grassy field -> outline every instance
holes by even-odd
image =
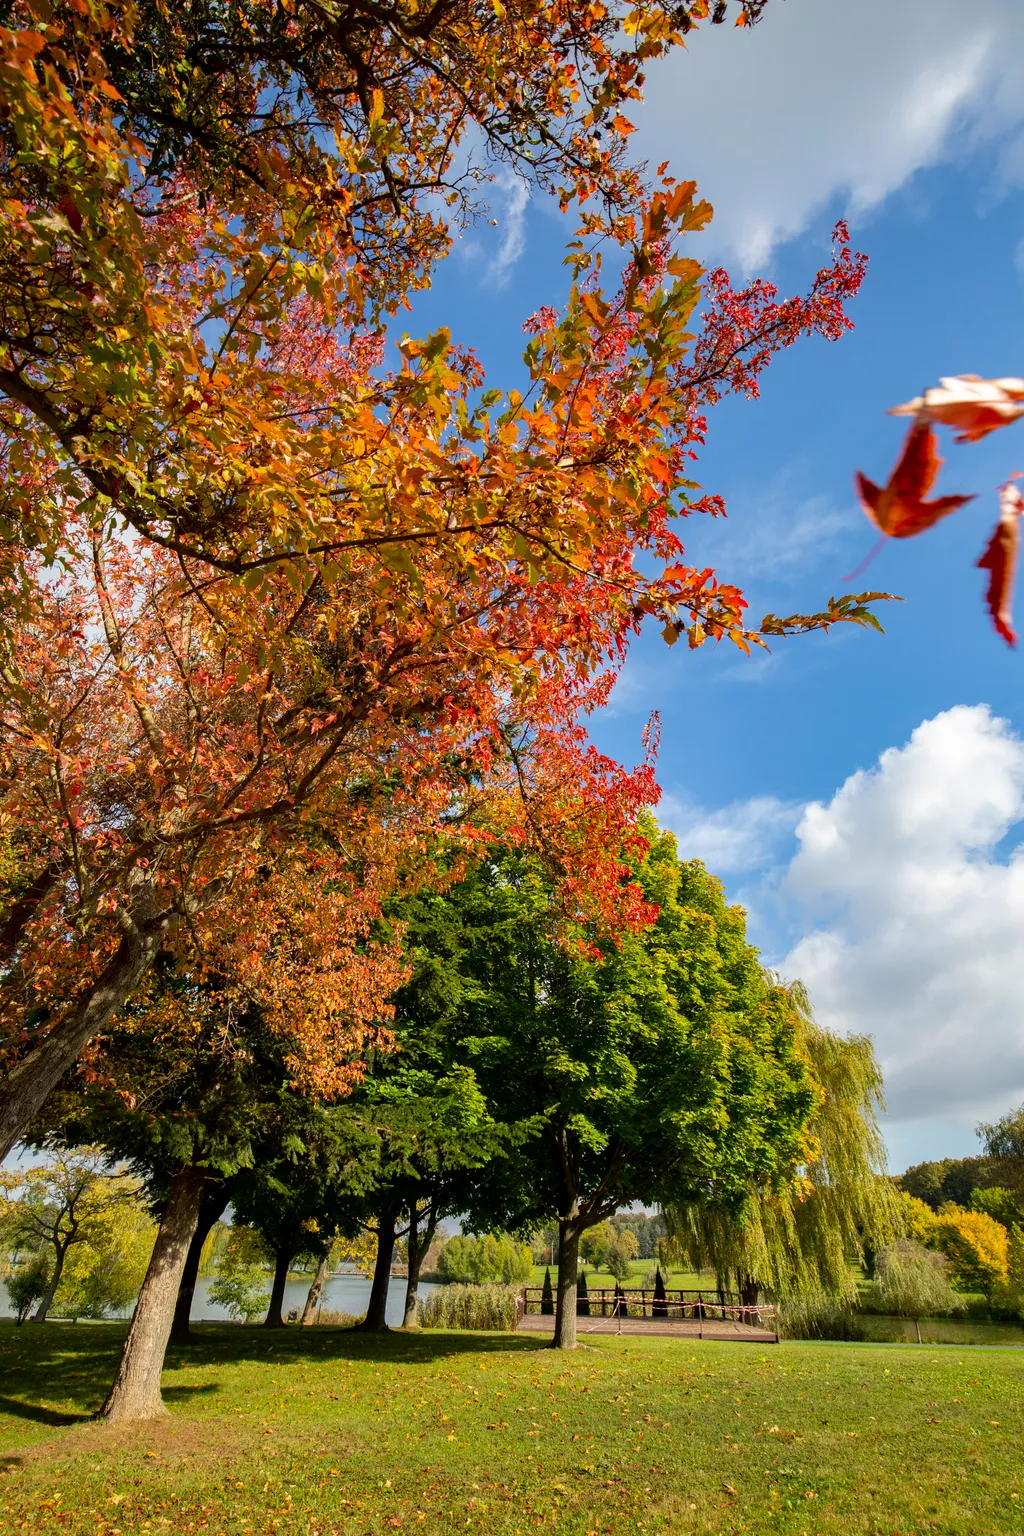
[[[384,1536],[393,1531],[524,1536],[537,1529],[572,1536],[621,1536],[634,1532],[909,1536],[1019,1536],[1024,1527],[1024,1477],[1021,1459],[1024,1356],[1020,1351],[792,1343],[774,1347],[655,1338],[592,1338],[574,1355],[557,1355],[535,1338],[480,1334],[365,1337],[345,1331],[206,1327],[199,1345],[172,1353],[164,1383],[171,1419],[133,1432],[90,1422],[110,1377],[122,1329],[114,1325],[0,1326],[0,1531],[95,1536],[198,1532],[211,1536]]]

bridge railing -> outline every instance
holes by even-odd
[[[778,1333],[776,1306],[769,1304],[744,1304],[738,1293],[713,1289],[665,1289],[664,1295],[656,1295],[652,1287],[596,1288],[577,1298],[577,1315],[587,1317],[630,1318],[658,1320],[695,1321],[702,1325],[704,1320],[732,1321]],[[554,1299],[545,1302],[542,1286],[525,1286],[522,1291],[518,1311],[520,1317],[555,1312]]]

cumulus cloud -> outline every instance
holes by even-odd
[[[783,885],[799,910],[814,912],[818,925],[792,948],[782,965],[783,973],[805,979],[821,1021],[835,1030],[871,1033],[885,1071],[890,1116],[894,1122],[935,1121],[935,1125],[968,1124],[1024,1100],[1024,826],[1024,741],[984,706],[958,706],[918,726],[907,745],[885,751],[874,769],[853,774],[827,804],[807,805],[795,830],[798,844]]]
[[[688,49],[649,71],[647,101],[638,119],[641,145],[654,163],[667,157],[679,175],[695,175],[717,210],[711,238],[715,248],[747,269],[761,267],[778,243],[802,231],[822,208],[838,200],[854,215],[874,207],[921,168],[947,160],[982,142],[993,146],[993,180],[1011,184],[1024,178],[1024,137],[1017,131],[1024,120],[1024,6],[1015,0],[865,0],[773,0],[759,26],[746,34],[727,28],[701,28]]]

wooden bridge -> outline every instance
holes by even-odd
[[[727,1291],[666,1289],[663,1295],[656,1295],[652,1287],[622,1288],[593,1288],[577,1300],[577,1333],[672,1335],[701,1339],[738,1340],[761,1343],[779,1342],[776,1308],[772,1305],[746,1305],[736,1294]],[[542,1286],[526,1286],[517,1301],[517,1330],[529,1332],[553,1332],[555,1304],[545,1301]]]

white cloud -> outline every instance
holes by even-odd
[[[1024,120],[1024,4],[1010,0],[818,0],[773,0],[760,24],[749,33],[703,26],[686,51],[649,70],[647,101],[637,120],[643,149],[654,163],[667,157],[678,175],[695,176],[717,210],[711,237],[714,247],[748,269],[762,266],[776,244],[802,231],[822,208],[838,199],[853,214],[873,208],[920,169],[1005,137]],[[1013,183],[1024,175],[1024,142],[1007,140],[993,154],[993,175]]]
[[[795,575],[833,562],[853,547],[850,536],[861,537],[868,525],[852,500],[843,504],[823,495],[806,495],[801,490],[799,473],[791,468],[755,485],[741,485],[730,495],[727,519],[691,518],[683,529],[688,557],[696,564],[711,563],[747,587],[752,583],[790,582]]]
[[[806,980],[820,1021],[837,1030],[871,1033],[883,1066],[892,1121],[970,1124],[1022,1101],[1024,1086],[1024,847],[1004,848],[1024,831],[1024,742],[984,706],[959,706],[921,724],[904,747],[885,751],[873,771],[854,773],[827,804],[807,805],[797,828],[798,849],[783,884],[793,901],[816,910],[820,926],[797,943],[781,965],[785,974]]]
[[[761,868],[777,853],[782,840],[791,834],[800,816],[800,807],[788,804],[772,796],[757,797],[710,812],[668,793],[658,805],[658,821],[675,834],[681,858],[701,858],[713,873],[723,875],[745,872]]]
[[[489,276],[498,287],[503,287],[508,280],[512,268],[522,255],[526,245],[526,211],[529,201],[529,191],[525,182],[513,173],[502,170],[495,176],[496,185],[504,195],[504,205],[496,221],[502,229],[502,237],[498,252],[489,265]]]

